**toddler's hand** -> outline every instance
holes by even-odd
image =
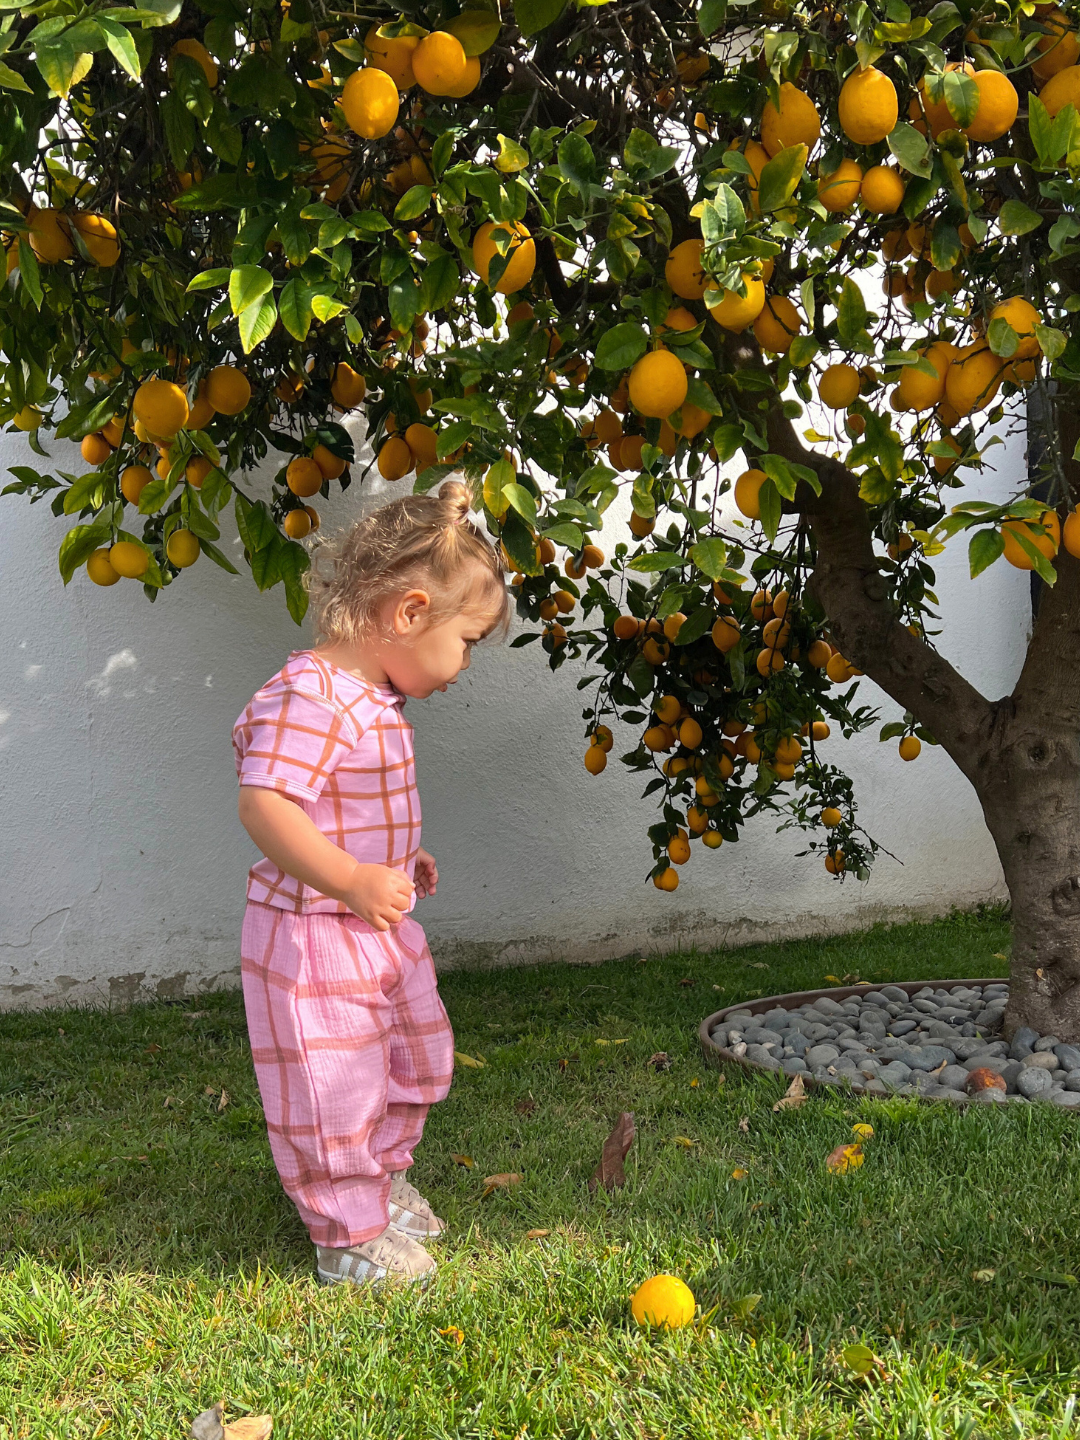
[[[414,892],[414,886],[404,871],[377,864],[357,863],[348,885],[339,897],[352,911],[379,931],[384,931],[399,923],[407,911]]]
[[[438,870],[433,856],[421,847],[418,848],[414,873],[414,880],[418,897],[433,896],[436,892],[438,877]]]

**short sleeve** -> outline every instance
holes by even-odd
[[[359,738],[349,720],[328,699],[286,686],[257,693],[234,728],[233,740],[240,784],[277,790],[295,799],[314,801],[319,797],[331,773],[355,747]]]

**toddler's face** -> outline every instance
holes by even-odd
[[[407,636],[407,643],[388,646],[383,653],[383,663],[390,681],[402,693],[413,698],[426,698],[436,691],[445,691],[470,664],[472,648],[497,624],[497,616],[479,609],[472,609],[444,620],[433,622],[424,617],[415,631]]]

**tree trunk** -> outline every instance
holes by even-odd
[[[1010,718],[996,755],[975,783],[986,821],[994,840],[1011,897],[1013,929],[1010,1002],[1004,1025],[1009,1036],[1021,1025],[1070,1043],[1080,1042],[1080,736],[1060,729],[1056,717],[1046,717],[1042,725],[1030,725],[1018,716]]]
[[[809,587],[822,605],[844,654],[931,732],[975,788],[999,856],[1012,903],[1013,935],[1010,1002],[1004,1023],[1007,1036],[1023,1025],[1067,1043],[1080,1043],[1080,562],[1062,549],[1056,559],[1057,583],[1044,591],[1021,675],[1011,695],[994,702],[982,696],[934,649],[899,622],[874,553],[869,513],[858,497],[858,481],[838,462],[806,452],[788,423],[774,412],[770,417],[771,448],[815,469],[822,486],[821,496],[800,493],[798,507],[814,534],[818,554]],[[1080,415],[1059,416],[1061,452],[1070,457],[1080,436]],[[1071,493],[1080,494],[1080,465],[1067,459],[1064,466]]]

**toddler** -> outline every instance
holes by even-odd
[[[448,480],[436,496],[410,496],[387,504],[317,551],[309,580],[318,644],[291,654],[283,668],[255,695],[233,728],[241,821],[264,856],[250,870],[241,946],[243,988],[252,1049],[275,1165],[316,1246],[319,1277],[329,1283],[427,1278],[436,1264],[421,1242],[440,1234],[444,1226],[406,1177],[430,1105],[448,1094],[453,1066],[453,1038],[422,929],[410,915],[417,897],[436,893],[435,859],[420,846],[420,808],[415,782],[412,727],[403,715],[403,700],[445,690],[469,664],[472,646],[509,620],[503,569],[492,547],[468,518],[471,496],[466,485]]]

